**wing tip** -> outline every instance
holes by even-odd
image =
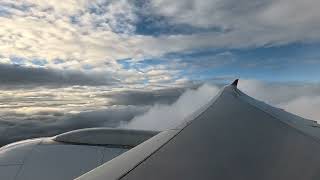
[[[235,79],[232,83],[231,85],[237,87],[239,79]]]

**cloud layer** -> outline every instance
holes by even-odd
[[[234,0],[216,0],[212,1],[204,0],[181,0],[177,1],[165,0],[137,0],[133,1],[123,0],[79,0],[62,3],[57,0],[41,1],[35,0],[15,1],[5,0],[0,2],[0,21],[2,25],[0,29],[0,62],[7,64],[17,64],[16,59],[23,59],[19,63],[20,65],[63,70],[84,71],[97,71],[109,77],[111,73],[114,78],[120,80],[121,84],[170,84],[174,85],[180,80],[190,77],[183,72],[187,64],[195,64],[196,69],[205,65],[213,67],[217,64],[216,57],[207,57],[201,60],[181,61],[171,58],[175,63],[156,65],[147,61],[157,58],[162,58],[171,53],[195,52],[205,49],[225,49],[227,53],[231,49],[245,49],[275,46],[298,43],[319,43],[319,24],[320,14],[317,8],[319,4],[317,0],[306,0],[302,2],[298,0],[273,0],[269,1],[246,0],[239,3]],[[137,68],[131,67],[127,68],[119,61],[130,58],[135,63],[146,60],[142,67]],[[217,62],[222,65],[230,61]],[[192,70],[195,66],[187,66]],[[159,73],[156,77],[154,72]]]

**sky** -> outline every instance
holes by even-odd
[[[1,0],[0,6],[0,124],[1,144],[31,137],[56,134],[73,129],[98,126],[117,127],[145,114],[154,116],[151,111],[160,113],[161,109],[178,107],[188,110],[186,106],[181,107],[180,102],[190,102],[182,98],[192,96],[203,98],[197,92],[206,92],[205,98],[189,109],[197,109],[205,100],[214,95],[217,89],[236,78],[243,79],[242,89],[250,95],[305,117],[313,119],[320,119],[320,115],[314,107],[320,107],[320,13],[318,9],[320,2],[316,0],[178,0],[69,0],[62,3],[58,0]],[[180,119],[185,116],[185,111],[169,117]],[[172,124],[168,122],[164,127]]]

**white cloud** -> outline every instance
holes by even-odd
[[[279,106],[286,110],[290,112],[292,112],[308,119],[310,119],[318,121],[319,124],[320,122],[320,113],[319,109],[320,105],[320,95],[316,96],[312,96],[312,97],[305,96],[299,97],[287,103],[281,104]]]
[[[319,24],[320,14],[317,9],[318,1],[314,0],[300,1],[296,0],[292,1],[286,0],[261,1],[247,0],[239,4],[233,0],[221,1],[223,0],[205,1],[183,0],[179,1],[159,0],[150,1],[150,6],[142,6],[148,9],[139,9],[132,3],[126,0],[112,1],[69,1],[65,3],[61,3],[55,0],[45,1],[31,1],[15,2],[13,7],[8,5],[10,1],[1,3],[0,6],[10,8],[11,15],[1,17],[0,22],[5,25],[1,29],[1,51],[9,55],[13,55],[32,57],[42,57],[50,60],[56,58],[68,59],[68,61],[74,60],[73,66],[89,62],[97,67],[102,66],[104,61],[114,61],[118,59],[130,57],[157,56],[170,52],[181,51],[193,49],[214,47],[219,48],[223,47],[232,48],[253,47],[274,44],[280,44],[301,41],[319,41]],[[138,35],[134,34],[138,11],[147,11],[152,15],[166,16],[171,24],[188,24],[195,27],[206,28],[219,27],[226,32],[214,32],[186,35],[174,35],[155,37]],[[31,7],[20,10],[23,6]],[[114,32],[120,32],[125,34],[118,34]]]
[[[308,84],[296,83],[287,84],[289,83],[268,83],[260,81],[254,80],[240,80],[239,85],[239,89],[243,91],[248,94],[248,95],[263,101],[274,106],[279,107],[287,111],[309,119],[316,120],[320,121],[319,104],[320,106],[320,84],[312,83]]]
[[[7,1],[0,2],[0,7],[9,9],[6,15],[0,17],[0,49],[1,55],[0,59],[1,63],[10,63],[9,58],[13,56],[25,59],[24,65],[29,66],[38,66],[31,61],[35,58],[44,59],[48,62],[43,67],[66,70],[65,69],[89,71],[83,67],[90,66],[90,71],[108,74],[112,73],[114,77],[122,80],[124,84],[130,84],[139,83],[147,78],[152,82],[159,82],[159,77],[153,79],[154,76],[146,77],[147,75],[132,69],[128,70],[123,68],[117,61],[118,59],[129,58],[139,58],[147,56],[157,56],[166,52],[154,46],[147,45],[149,41],[154,38],[149,37],[134,35],[136,18],[135,7],[126,0],[108,1],[70,1],[62,3],[56,0],[42,1],[34,1],[28,0],[15,2]],[[160,79],[172,79],[171,73],[164,73]],[[55,63],[57,59],[63,60],[59,63]]]
[[[173,128],[179,125],[189,116],[212,99],[216,95],[219,90],[216,86],[204,85],[195,90],[188,90],[182,94],[176,102],[171,105],[162,105],[158,104],[153,106],[149,111],[142,115],[134,118],[128,123],[123,125],[123,127],[128,128],[139,129],[160,130],[164,130],[169,128]]]
[[[317,8],[320,5],[318,0],[308,0],[304,1],[294,0],[273,0],[269,1],[261,0],[247,0],[239,2],[234,0],[197,0],[181,0],[177,1],[163,0],[154,0],[150,2],[150,8],[152,13],[167,17],[172,24],[187,24],[196,27],[204,28],[217,27],[222,29],[223,33],[210,33],[201,37],[197,35],[194,39],[198,39],[200,45],[216,47],[251,47],[275,44],[283,44],[295,42],[310,42],[319,41],[320,37],[319,34],[320,14]],[[188,42],[188,38],[193,38],[189,36],[185,37],[180,37],[182,41]]]
[[[249,95],[258,99],[265,101],[270,104],[276,105],[290,102],[291,101],[300,97],[315,97],[320,95],[320,83],[305,83],[299,82],[295,83],[295,82],[290,83],[282,82],[274,83],[250,79],[240,79],[239,85],[239,89],[243,91]]]

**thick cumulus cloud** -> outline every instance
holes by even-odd
[[[165,105],[157,104],[152,107],[149,111],[142,115],[134,117],[129,123],[121,125],[124,127],[127,128],[141,129],[158,130],[164,130],[169,128],[173,128],[184,122],[183,121],[189,116],[197,110],[207,103],[218,93],[219,89],[217,86],[204,85],[195,90],[188,90],[181,95],[177,101],[170,105]]]

